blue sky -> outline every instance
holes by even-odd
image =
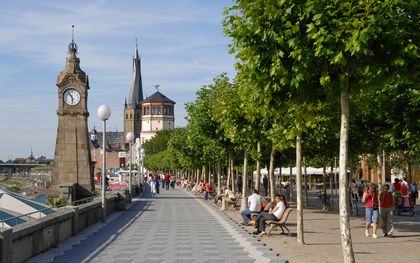
[[[171,99],[177,102],[175,111],[176,123],[178,127],[186,125],[184,104],[194,100],[196,90],[202,86],[211,83],[213,78],[223,72],[227,72],[229,76],[234,77],[234,57],[228,53],[229,39],[223,35],[222,21],[224,8],[232,5],[231,1],[223,0],[212,1],[206,0],[162,0],[86,1],[80,0],[64,1],[0,0],[0,106],[0,160],[29,156],[31,147],[36,155],[44,155],[53,159],[57,126],[56,112],[58,105],[56,79],[60,71],[64,69],[68,45],[71,40],[71,26],[75,24],[75,41],[78,45],[78,51],[82,69],[89,75],[90,84],[88,109],[90,113],[89,122],[89,130],[93,127],[94,122],[100,126],[96,111],[99,105],[108,104],[113,112],[106,127],[111,130],[122,130],[123,102],[129,91],[131,80],[131,68],[135,47],[135,38],[138,38],[140,55],[142,60],[143,93],[147,96],[155,92],[153,84],[160,84],[160,91]]]

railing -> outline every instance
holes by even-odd
[[[5,227],[10,227],[15,226],[19,224],[29,222],[29,221],[41,218],[46,215],[41,214],[43,213],[43,212],[48,210],[52,210],[56,212],[61,208],[65,206],[66,205],[63,205],[59,206],[45,208],[40,210],[25,214],[0,220],[0,227],[4,228]],[[78,205],[87,203],[91,202],[96,198],[94,197],[89,197],[87,198],[86,198],[74,201],[70,204],[73,206],[78,206]]]
[[[78,205],[87,203],[91,202],[96,198],[93,196],[91,197],[90,197],[74,201],[70,204],[73,206],[78,206]]]
[[[0,225],[2,228],[7,227],[11,227],[9,223],[7,222],[12,222],[13,226],[17,225],[21,223],[29,222],[29,221],[41,218],[44,216],[46,216],[41,213],[47,210],[54,210],[55,212],[58,211],[58,207],[49,207],[51,208],[46,208],[36,211],[18,216],[14,217],[7,218],[2,220],[0,220]],[[26,218],[27,220],[24,219]],[[6,227],[5,225],[6,222]]]

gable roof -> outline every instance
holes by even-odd
[[[145,99],[146,100],[141,101],[141,103],[148,102],[165,102],[174,104],[176,103],[158,91],[153,94]]]

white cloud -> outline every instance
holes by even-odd
[[[92,1],[44,1],[2,0],[0,11],[0,89],[6,94],[0,98],[0,122],[9,125],[0,138],[0,159],[7,159],[10,154],[17,156],[27,156],[32,146],[37,153],[53,157],[57,124],[57,89],[55,85],[56,77],[64,67],[67,54],[67,46],[71,39],[71,25],[75,23],[75,40],[79,47],[79,56],[81,60],[81,68],[90,76],[89,105],[90,116],[89,124],[93,123],[96,117],[96,108],[101,104],[108,104],[113,111],[109,124],[112,129],[122,129],[122,112],[124,99],[128,94],[131,81],[131,68],[135,37],[139,38],[140,53],[142,58],[142,68],[144,95],[151,95],[154,91],[152,84],[160,84],[163,93],[177,102],[175,110],[176,126],[186,125],[184,102],[194,100],[196,90],[210,82],[217,75],[223,72],[233,73],[233,57],[227,53],[228,39],[224,38],[221,25],[223,6],[231,5],[230,1],[185,0],[167,1],[162,0],[150,1],[106,1],[102,0]]]

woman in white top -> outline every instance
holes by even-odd
[[[255,224],[257,229],[253,234],[260,234],[260,236],[267,236],[267,234],[265,231],[265,222],[268,220],[279,220],[288,206],[286,199],[284,195],[276,195],[275,199],[276,205],[274,209],[270,212],[264,212],[260,213],[260,214],[253,223]]]

